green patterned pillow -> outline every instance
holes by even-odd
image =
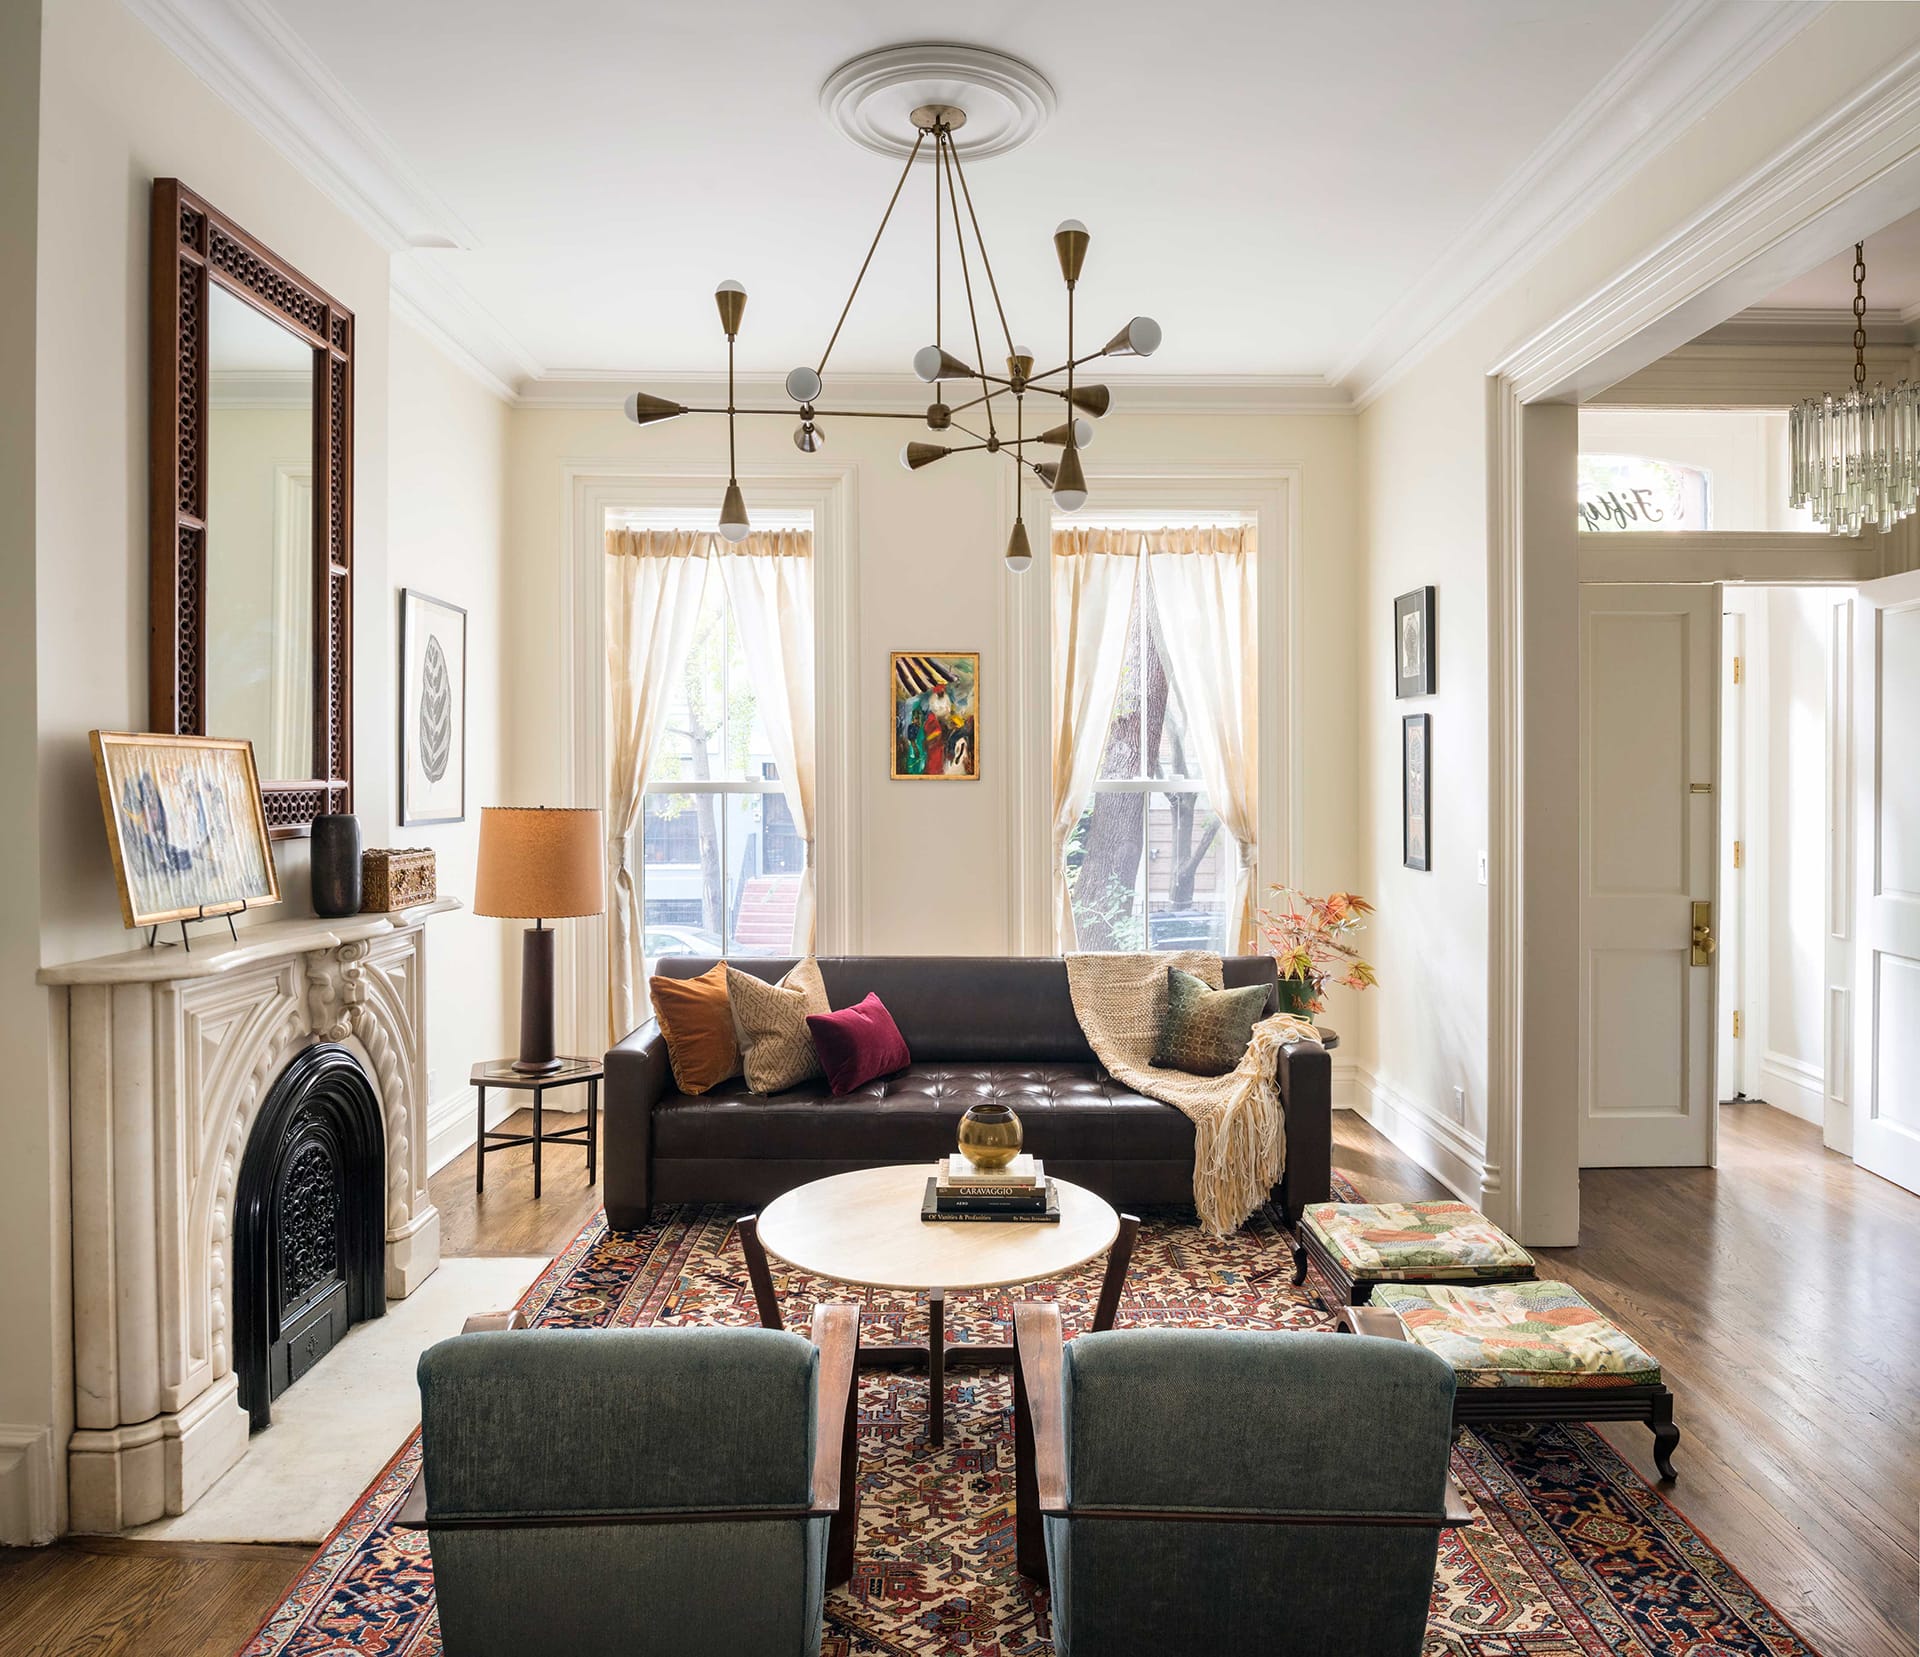
[[[1208,1077],[1233,1072],[1245,1054],[1255,1025],[1265,1016],[1269,990],[1265,985],[1215,990],[1191,973],[1173,967],[1168,968],[1168,1000],[1153,1065]]]

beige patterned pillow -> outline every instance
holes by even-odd
[[[796,964],[775,986],[729,965],[726,976],[730,1003],[748,1088],[756,1094],[773,1094],[823,1074],[806,1019],[809,1014],[825,1014],[831,1010],[817,962],[810,957]]]

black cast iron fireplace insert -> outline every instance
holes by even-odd
[[[385,1314],[384,1133],[377,1100],[365,1071],[347,1048],[324,1042],[299,1052],[275,1081],[251,1131],[237,1179],[234,1230],[234,1362],[241,1403],[255,1432],[270,1422],[272,1401],[323,1357],[353,1324]]]

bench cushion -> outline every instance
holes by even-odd
[[[1389,1284],[1374,1290],[1373,1304],[1396,1312],[1411,1338],[1450,1363],[1461,1387],[1611,1387],[1659,1385],[1662,1377],[1659,1364],[1626,1333],[1567,1284],[1548,1280],[1476,1286]]]
[[[1372,1282],[1470,1280],[1512,1276],[1533,1271],[1532,1256],[1470,1205],[1455,1201],[1366,1204],[1323,1203],[1307,1206],[1302,1221],[1352,1280]]]
[[[768,1097],[753,1094],[736,1078],[700,1096],[663,1095],[653,1109],[655,1157],[933,1161],[954,1150],[961,1115],[975,1102],[1003,1101],[1022,1118],[1025,1150],[1048,1161],[1192,1160],[1193,1124],[1175,1108],[1133,1093],[1093,1064],[917,1064],[833,1098],[823,1081]]]

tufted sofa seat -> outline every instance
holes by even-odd
[[[865,1167],[936,1160],[954,1147],[958,1118],[975,1101],[1001,1099],[1021,1115],[1027,1147],[1052,1171],[1120,1205],[1190,1203],[1194,1129],[1178,1110],[1135,1093],[1107,1075],[1094,1059],[1072,1010],[1064,963],[1057,958],[823,957],[819,963],[831,1004],[846,1007],[875,991],[890,1010],[916,1060],[907,1070],[835,1099],[821,1081],[769,1097],[750,1094],[738,1078],[696,1098],[678,1093],[656,1023],[642,1025],[608,1052],[604,1155],[606,1208],[610,1225],[626,1229],[646,1223],[654,1203],[708,1202],[757,1206],[808,1180]],[[1278,1077],[1286,1119],[1288,1155],[1275,1200],[1289,1218],[1330,1195],[1330,1068],[1324,1048],[1305,1042],[1282,1053]],[[1230,987],[1275,981],[1271,957],[1238,957],[1223,964]],[[772,982],[793,964],[791,960],[740,960],[732,964]],[[669,958],[659,965],[668,976],[693,976],[713,965],[707,958]]]

